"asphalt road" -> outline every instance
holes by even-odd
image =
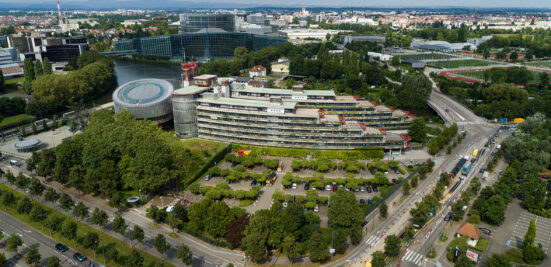
[[[55,246],[58,242],[26,225],[0,210],[0,217],[1,227],[4,233],[4,243],[8,235],[15,233],[21,237],[23,242],[23,246],[18,248],[18,252],[23,255],[25,255],[29,248],[34,247],[38,248],[39,252],[42,255],[40,265],[44,267],[50,257],[55,256],[59,258],[63,266],[88,266],[91,262],[95,264],[95,266],[99,266],[97,263],[87,260],[81,263],[72,258],[75,251],[71,249],[63,253],[55,249]],[[24,257],[18,260],[14,257],[15,253],[9,252],[5,252],[8,259],[8,266],[27,266]]]
[[[120,212],[121,216],[125,219],[128,224],[128,230],[124,241],[128,243],[132,228],[136,225],[140,226],[144,231],[145,236],[143,245],[138,245],[141,249],[160,258],[162,257],[153,246],[154,237],[158,234],[164,234],[171,247],[167,253],[165,260],[177,266],[182,266],[181,260],[175,257],[177,248],[182,244],[186,244],[191,249],[194,259],[194,261],[191,266],[204,266],[208,267],[221,266],[226,266],[229,261],[237,266],[243,266],[244,254],[212,246],[200,240],[180,234],[178,240],[167,236],[173,230],[161,225],[157,228],[151,227],[152,220],[146,217],[142,211],[135,209],[129,209]],[[65,191],[75,199],[88,206],[90,211],[97,207],[105,211],[109,216],[110,223],[115,216],[116,209],[111,208],[102,202],[89,200],[69,190],[65,189]],[[21,170],[28,175],[24,165],[17,167],[13,167],[9,166],[9,159],[0,162],[0,167],[5,170],[9,169],[16,175]],[[120,237],[120,235],[112,231],[109,222],[105,229],[100,229],[114,237]],[[59,191],[62,186],[54,182],[51,182],[45,186],[51,186]],[[45,204],[52,207],[52,203],[44,201],[42,196],[40,199]],[[97,226],[90,223],[89,218],[85,221],[93,227],[99,229]],[[0,179],[1,182],[9,186],[4,179]],[[72,213],[64,213],[71,217]],[[19,190],[14,187],[14,190],[25,193]]]

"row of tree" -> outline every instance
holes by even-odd
[[[25,100],[22,99],[24,98],[18,97],[0,97],[0,116],[5,117],[7,117],[25,113],[25,109],[26,105]]]
[[[32,87],[31,83],[39,77],[43,75],[51,75],[53,71],[52,66],[48,58],[44,58],[43,62],[37,59],[33,62],[32,58],[29,57],[24,59],[24,76],[25,80],[24,81],[23,88],[26,94],[31,95],[32,91]]]
[[[451,141],[456,135],[458,131],[458,127],[456,123],[453,126],[447,127],[438,135],[437,135],[429,145],[429,151],[431,154],[435,154]]]

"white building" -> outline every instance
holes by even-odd
[[[266,76],[266,68],[260,65],[256,65],[258,66],[254,66],[249,72],[250,79],[258,76]]]
[[[393,57],[393,56],[388,54],[384,54],[373,52],[368,52],[368,56],[369,56],[373,58],[377,58],[382,61],[388,61],[392,59]]]
[[[290,29],[286,30],[281,30],[279,31],[280,35],[286,36],[287,37],[292,40],[295,39],[313,39],[326,40],[328,33],[331,38],[333,37],[340,32],[344,32],[345,31],[336,30],[314,29]]]

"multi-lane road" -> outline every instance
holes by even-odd
[[[437,181],[441,172],[450,172],[461,156],[468,156],[476,149],[482,148],[496,132],[498,126],[487,122],[484,118],[479,117],[470,110],[447,96],[440,93],[434,89],[429,99],[429,103],[443,118],[449,124],[458,123],[459,131],[467,133],[466,137],[453,151],[450,155],[442,155],[435,157],[435,166],[432,174],[427,177],[416,189],[411,191],[410,196],[400,202],[389,204],[389,216],[382,222],[376,215],[368,222],[364,239],[361,244],[344,257],[326,266],[363,266],[362,262],[370,259],[373,252],[377,250],[383,251],[385,236],[392,234],[399,235],[411,218],[409,211],[415,207],[415,203],[421,200],[424,195],[431,192]],[[401,261],[413,263],[414,265],[419,266],[424,263],[425,254],[422,247],[404,251],[403,257]],[[458,194],[466,183],[467,185],[471,176],[462,183],[462,187],[453,193]],[[440,209],[440,214],[449,209],[449,202]],[[487,152],[486,157],[491,154]]]

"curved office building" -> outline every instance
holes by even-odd
[[[203,32],[199,33],[191,33],[150,37],[144,38],[138,38],[114,42],[114,51],[134,51],[138,54],[159,56],[166,57],[173,59],[180,59],[184,57],[205,60],[209,58],[229,58],[233,57],[235,48],[242,46],[246,47],[248,51],[255,51],[270,46],[277,46],[282,45],[288,41],[286,39],[272,36],[237,32]]]
[[[113,97],[115,112],[119,113],[121,109],[126,109],[135,115],[136,119],[147,119],[159,123],[163,123],[172,119],[172,110],[171,97],[174,90],[173,85],[167,81],[159,79],[141,79],[139,80],[132,81],[118,87],[113,93]]]

